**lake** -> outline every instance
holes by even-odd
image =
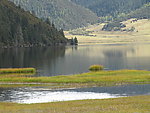
[[[86,72],[88,72],[89,65],[98,64],[104,65],[106,71],[107,70],[129,69],[135,69],[150,70],[150,44],[102,44],[100,45],[86,45],[59,47],[43,47],[21,48],[0,49],[0,68],[7,68],[28,67],[32,67],[36,68],[39,72],[34,76],[46,76],[65,75],[76,74]]]
[[[0,88],[0,101],[3,102],[8,102],[23,103],[27,104],[36,103],[44,103],[49,102],[66,101],[76,100],[93,99],[101,99],[114,98],[130,96],[141,95],[150,95],[150,84],[146,84],[144,85],[129,85],[121,86],[103,87],[97,87],[87,88],[69,89],[55,90],[51,90],[47,88],[43,87],[39,87],[23,88]]]

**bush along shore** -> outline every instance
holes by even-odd
[[[36,69],[34,68],[1,68],[0,71],[0,75],[5,74],[18,74],[31,73],[36,73]]]

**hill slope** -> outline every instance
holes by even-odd
[[[141,7],[145,4],[149,2],[150,2],[150,0],[71,0],[74,2],[80,5],[90,9],[91,10],[99,16],[99,17],[104,16],[116,16],[121,13],[128,13],[137,9]]]
[[[89,24],[92,24],[97,22],[98,18],[93,12],[88,9],[74,3],[69,0],[9,0],[12,1],[16,4],[19,5],[26,10],[33,12],[36,15],[40,18],[45,18],[43,19],[49,18],[51,22],[53,22],[56,26],[58,28],[62,28],[66,30],[67,29],[72,29],[85,26]]]
[[[136,10],[131,12],[127,15],[129,19],[130,18],[136,18],[140,19],[143,18],[150,18],[150,3],[149,3],[147,4],[146,4],[140,8]]]
[[[0,40],[0,46],[21,46],[42,45],[54,45],[60,43],[66,43],[67,40],[66,39],[64,35],[62,30],[60,31],[57,30],[54,26],[55,25],[48,24],[44,22],[43,22],[29,13],[30,12],[25,12],[24,10],[20,8],[15,6],[13,3],[9,2],[6,0],[0,0]]]

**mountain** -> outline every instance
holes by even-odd
[[[95,13],[94,13],[88,9],[76,4],[70,0],[9,0],[11,1],[15,3],[15,4],[20,6],[24,9],[31,12],[37,16],[38,17],[43,19],[47,19],[47,18],[52,22],[54,23],[57,28],[62,28],[66,30],[71,29],[77,28],[81,27],[86,26],[89,24],[93,24],[97,22],[98,20],[98,18]]]
[[[123,13],[128,14],[126,13],[130,13],[130,12],[140,8],[145,4],[149,3],[150,1],[150,0],[71,0],[74,2],[77,4],[78,4],[87,8],[88,8],[95,13],[100,17],[107,16],[111,16],[115,17],[119,15],[117,14]]]
[[[0,46],[4,46],[8,47],[9,46],[23,46],[42,45],[40,46],[49,45],[54,45],[58,44],[63,43],[65,44],[67,41],[62,30],[58,31],[55,27],[54,25],[47,21],[47,23],[42,21],[36,17],[25,11],[19,7],[15,6],[13,3],[6,0],[0,0]]]

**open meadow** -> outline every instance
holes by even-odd
[[[79,41],[79,45],[102,44],[121,44],[134,43],[138,44],[139,43],[150,43],[150,20],[146,19],[142,19],[137,21],[138,22],[131,23],[132,19],[122,22],[127,26],[123,29],[128,29],[132,27],[136,28],[135,29],[133,32],[121,31],[102,31],[102,27],[105,25],[104,23],[100,24],[91,25],[87,27],[83,28],[76,29],[71,31],[65,31],[65,36],[70,39],[76,37],[77,37],[78,41]]]

